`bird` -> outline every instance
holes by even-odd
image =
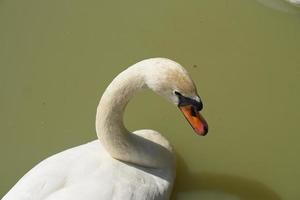
[[[284,12],[290,14],[298,15],[299,14],[300,0],[258,0],[256,1],[267,7],[278,11]]]
[[[167,58],[149,58],[136,63],[126,69],[115,77],[104,92],[97,107],[96,118],[96,131],[98,139],[63,151],[41,161],[21,178],[1,200],[166,200],[170,198],[176,174],[176,158],[173,148],[166,138],[156,131],[149,129],[144,129],[131,132],[126,128],[123,122],[123,116],[126,106],[135,93],[148,88],[178,107],[191,126],[198,135],[206,135],[208,131],[208,124],[200,112],[204,106],[197,90],[195,84],[186,69],[176,62]]]
[[[287,0],[288,2],[296,6],[300,6],[300,0]]]

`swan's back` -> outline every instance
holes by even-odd
[[[168,199],[171,191],[173,180],[174,171],[170,168],[158,169],[146,168],[140,167],[119,161],[112,158],[103,147],[100,142],[97,140],[92,142],[61,152],[46,159],[33,168],[4,196],[2,200],[80,200],[84,199],[93,200],[104,200],[108,199],[123,200],[159,200]]]

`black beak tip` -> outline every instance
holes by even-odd
[[[207,135],[208,131],[208,126],[206,126],[205,125],[204,130],[203,136]]]

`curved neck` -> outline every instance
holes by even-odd
[[[104,93],[97,108],[96,123],[96,130],[99,139],[105,148],[113,158],[123,161],[147,167],[162,167],[172,160],[167,149],[163,147],[159,144],[146,139],[142,136],[138,134],[131,134],[126,128],[123,123],[123,113],[128,102],[135,93],[143,88],[147,87],[146,81],[147,69],[144,63],[139,63],[127,69],[118,75],[107,88]],[[146,135],[147,130],[138,132]]]
[[[116,142],[116,139],[124,139],[129,132],[125,127],[123,123],[123,114],[126,106],[129,101],[134,94],[139,90],[145,87],[145,82],[143,78],[142,73],[135,67],[131,67],[119,74],[111,83],[107,88],[102,96],[97,109],[96,122],[96,129],[99,140],[100,138],[106,145],[114,146],[114,148],[119,147],[112,142]]]
[[[127,69],[121,73],[116,77],[114,79],[107,88],[102,96],[97,109],[96,122],[96,129],[98,137],[101,142],[112,157],[120,160],[137,164],[146,165],[146,163],[142,163],[139,159],[140,155],[139,154],[140,148],[138,142],[133,140],[132,135],[125,127],[123,121],[123,116],[125,108],[131,98],[136,92],[140,90],[146,86],[143,74],[141,69],[136,66],[132,66]]]

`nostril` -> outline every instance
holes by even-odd
[[[194,117],[196,117],[196,115],[197,111],[192,107],[191,111],[191,115]]]

